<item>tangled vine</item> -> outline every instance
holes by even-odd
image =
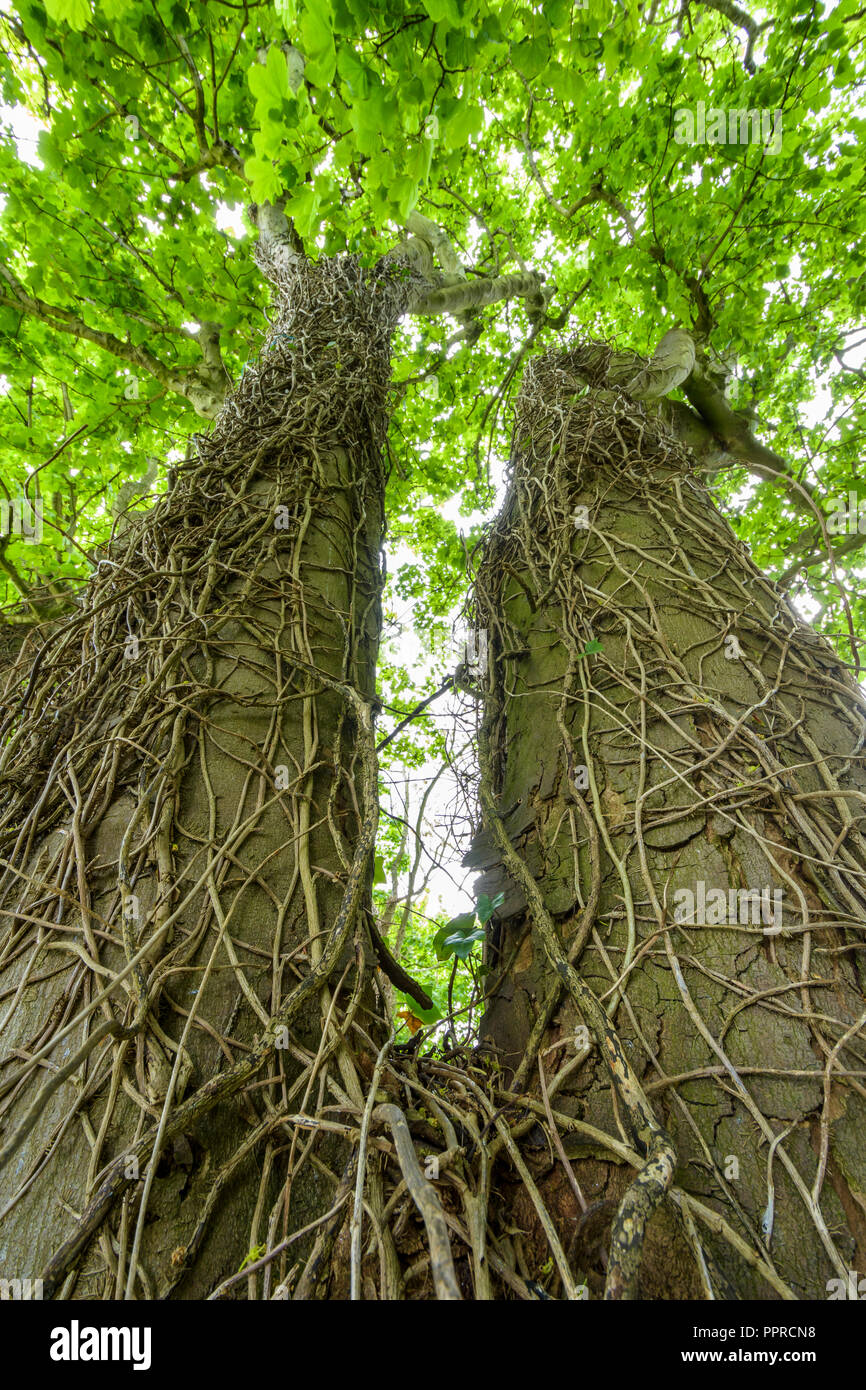
[[[866,1007],[862,961],[866,874],[864,835],[866,707],[859,687],[829,644],[801,621],[780,590],[759,573],[714,504],[689,453],[666,422],[665,408],[637,403],[617,381],[615,357],[602,345],[586,343],[529,363],[514,418],[511,492],[485,547],[476,585],[476,622],[488,631],[491,655],[481,742],[481,798],[486,824],[470,858],[486,870],[480,886],[506,894],[490,956],[504,980],[491,986],[487,1030],[520,1089],[539,1055],[549,1055],[562,1110],[609,1136],[572,1149],[599,1200],[588,1204],[575,1186],[572,1216],[594,1234],[575,1245],[576,1257],[594,1261],[600,1232],[611,1232],[591,1280],[610,1297],[636,1296],[824,1296],[827,1278],[842,1278],[863,1250],[866,1183],[862,1144]],[[677,1214],[664,1249],[638,1270],[649,1217],[664,1204]],[[621,1164],[621,1137],[639,1156],[630,1187],[607,1159]]]
[[[391,332],[418,284],[411,263],[394,260],[367,271],[350,258],[268,265],[279,309],[265,347],[169,494],[119,534],[74,616],[8,684],[0,774],[0,1115],[1,1233],[40,1254],[46,1294],[59,1297],[472,1298],[801,1295],[852,1259],[865,1177],[855,1132],[862,1121],[864,993],[859,964],[866,872],[862,835],[864,704],[838,659],[758,573],[715,509],[689,455],[658,415],[608,384],[606,351],[590,345],[530,362],[516,409],[511,494],[485,545],[474,597],[476,622],[491,635],[479,738],[481,829],[472,855],[504,897],[488,938],[485,1037],[478,1050],[422,1053],[394,1042],[381,973],[397,978],[370,911],[370,868],[378,817],[374,684]],[[700,872],[746,893],[764,881],[789,895],[785,921],[736,923],[677,917],[672,902]],[[746,1180],[738,1189],[723,1161],[744,1118],[755,1132],[738,1150]],[[674,1249],[675,1279],[653,1259],[653,1227]],[[803,1247],[802,1211],[818,1236],[799,1269],[791,1252]],[[55,1183],[49,1220],[36,1218]]]

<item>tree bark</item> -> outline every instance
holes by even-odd
[[[845,1298],[831,1282],[866,1267],[866,1060],[863,926],[866,903],[866,704],[849,668],[757,569],[720,514],[687,447],[668,429],[669,408],[639,404],[608,378],[596,345],[530,363],[515,414],[510,493],[483,551],[475,595],[477,625],[489,634],[481,735],[483,824],[466,861],[484,870],[477,891],[505,894],[486,945],[489,991],[483,1033],[517,1089],[546,1090],[564,1136],[561,1158],[540,1138],[534,1165],[579,1277],[610,1298]],[[656,1168],[667,1138],[676,1160],[672,1175]]]
[[[278,315],[259,363],[248,370],[171,494],[124,531],[90,587],[84,609],[49,644],[4,718],[0,884],[0,1023],[5,1047],[0,1079],[0,1271],[6,1277],[45,1277],[45,1294],[77,1298],[205,1297],[252,1257],[324,1217],[334,1202],[363,1103],[361,1079],[381,1043],[384,1027],[367,924],[372,839],[375,833],[374,679],[380,620],[384,437],[388,414],[390,337],[416,279],[404,266],[364,269],[353,259],[308,264],[271,265]],[[224,1292],[227,1297],[268,1297],[282,1277],[298,1280],[321,1226]],[[372,1174],[367,1195],[375,1216],[382,1195]]]

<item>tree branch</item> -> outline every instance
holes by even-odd
[[[122,340],[112,333],[92,328],[72,310],[49,304],[28,292],[7,267],[0,265],[0,276],[10,287],[10,293],[0,292],[0,304],[17,310],[46,324],[53,329],[92,343],[105,351],[154,377],[161,385],[189,400],[198,414],[214,419],[224,398],[228,377],[218,353],[218,328],[212,324],[203,325],[197,337],[205,359],[203,367],[175,371],[160,361],[144,348]]]
[[[815,528],[800,541],[800,551],[811,551],[802,558],[795,561],[786,568],[776,581],[780,586],[787,587],[797,576],[802,571],[819,564],[829,562],[833,566],[835,562],[866,545],[866,534],[854,533],[848,536],[837,546],[827,548],[816,550],[812,547],[820,543],[821,537],[819,529]]]
[[[733,410],[718,387],[714,386],[700,365],[696,365],[689,377],[681,384],[684,393],[731,457],[762,477],[773,479],[783,478],[811,503],[814,495],[813,486],[793,478],[786,460],[760,443],[753,434],[745,417]],[[812,506],[804,507],[801,500],[801,509],[812,510]]]
[[[445,313],[456,315],[471,309],[477,309],[495,302],[511,298],[524,298],[530,310],[544,312],[546,305],[542,278],[536,271],[441,285],[420,293],[410,305],[408,312],[419,316],[430,317]]]
[[[696,0],[696,2],[721,14],[747,33],[747,48],[742,62],[748,72],[754,73],[756,69],[752,55],[754,45],[761,32],[770,26],[772,21],[759,24],[732,0]]]

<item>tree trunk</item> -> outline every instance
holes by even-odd
[[[669,431],[659,407],[646,407],[610,385],[604,352],[589,346],[530,363],[516,411],[509,496],[484,550],[475,594],[477,624],[488,633],[489,657],[480,743],[485,823],[467,860],[484,870],[478,890],[505,893],[487,947],[489,994],[484,1033],[517,1090],[539,1088],[539,1064],[564,1137],[562,1158],[539,1136],[534,1168],[579,1276],[608,1297],[844,1298],[849,1269],[866,1271],[866,1060],[863,926],[866,901],[866,709],[859,686],[829,644],[800,620],[779,589],[759,573],[714,504],[688,449]],[[525,1220],[542,1261],[546,1242],[533,1210],[519,1208],[511,1221]],[[566,1153],[580,1189],[565,1174]]]
[[[280,309],[258,366],[250,366],[173,491],[123,533],[93,579],[84,609],[49,643],[5,717],[2,760],[0,1014],[3,1040],[0,1202],[0,1274],[45,1279],[45,1297],[203,1297],[236,1271],[259,1243],[271,1247],[328,1213],[350,1156],[347,1141],[383,1029],[366,916],[376,805],[372,715],[380,614],[383,471],[391,335],[416,279],[404,266],[364,269],[352,258],[307,265],[287,257],[271,267]],[[334,1222],[295,1242],[263,1271],[233,1285],[229,1297],[266,1297],[293,1268],[295,1288],[317,1235],[317,1269]],[[374,1215],[381,1196],[373,1174],[367,1188]]]

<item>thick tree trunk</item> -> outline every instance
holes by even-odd
[[[515,417],[510,496],[483,554],[476,591],[477,623],[488,635],[490,657],[482,729],[482,798],[488,814],[468,860],[484,870],[479,890],[506,895],[492,925],[486,1038],[519,1086],[539,1086],[539,1057],[582,1199],[547,1143],[537,1150],[535,1170],[566,1237],[576,1273],[608,1296],[758,1298],[847,1296],[834,1281],[866,1268],[866,985],[862,952],[866,880],[866,709],[860,689],[828,644],[798,618],[779,590],[758,572],[718,511],[688,453],[651,409],[611,389],[596,346],[530,364]],[[512,1215],[529,1223],[542,1262],[546,1243],[531,1208]],[[605,1009],[614,1033],[591,1006],[577,1007],[587,984]],[[621,1271],[642,1255],[636,1279]]]
[[[45,1278],[45,1293],[76,1297],[205,1297],[260,1244],[274,1245],[327,1214],[349,1157],[348,1133],[363,1102],[360,1078],[383,1032],[365,911],[376,810],[372,714],[380,613],[383,468],[391,334],[416,278],[399,265],[366,270],[351,259],[274,267],[280,312],[259,365],[250,368],[173,492],[123,534],[91,585],[85,610],[51,642],[5,718],[2,763],[0,1014],[3,1171],[0,1175],[0,1275]],[[294,1269],[294,1289],[315,1236],[334,1237],[327,1222],[228,1295],[261,1297]],[[297,1112],[312,1117],[331,1106],[319,1129],[286,1121]],[[367,1192],[374,1214],[380,1194],[373,1174]]]

